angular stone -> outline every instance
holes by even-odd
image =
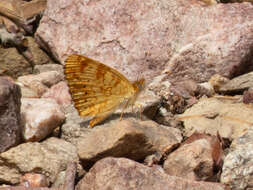
[[[68,163],[73,161],[77,163],[79,162],[78,156],[76,151],[76,147],[69,143],[63,140],[55,138],[50,138],[40,143],[36,142],[31,144],[31,142],[22,144],[11,149],[5,152],[0,154],[0,183],[6,183],[15,184],[19,182],[20,177],[25,173],[30,173],[36,171],[36,173],[44,174],[47,178],[50,183],[54,182],[57,176],[60,172],[65,170]]]
[[[232,93],[241,92],[245,90],[248,90],[249,88],[253,88],[253,72],[252,72],[236,77],[229,81],[221,87],[219,91],[222,93]]]
[[[145,121],[141,122],[128,120],[124,120],[113,124],[106,124],[102,127],[97,127],[92,130],[82,137],[78,138],[77,143],[77,147],[79,156],[83,163],[89,164],[98,160],[102,158],[110,156],[119,157],[125,157],[136,160],[140,160],[153,153],[158,152],[164,153],[165,152],[169,152],[182,141],[182,137],[179,129],[162,127],[155,123],[150,121]]]
[[[21,113],[24,124],[23,131],[23,137],[25,141],[39,141],[43,139],[52,132],[55,128],[60,126],[64,121],[65,117],[64,113],[61,108],[54,99],[46,98],[37,99],[35,98],[23,98],[22,100]]]
[[[5,75],[6,75],[10,76],[14,78],[18,78],[20,76],[32,73],[32,68],[31,66],[25,58],[20,54],[18,52],[16,48],[0,48],[0,70],[3,70]],[[11,63],[13,64],[10,64]]]
[[[23,76],[18,78],[18,82],[22,82],[21,83],[27,86],[30,86],[33,82],[37,81],[48,87],[50,87],[55,84],[56,84],[64,79],[64,77],[60,72],[56,71],[49,71],[47,72],[43,72],[39,74],[35,75],[29,75]]]
[[[41,97],[44,93],[48,91],[51,86],[56,84],[64,79],[64,75],[57,71],[47,71],[49,72],[45,72],[35,75],[30,75],[22,76],[17,79],[17,84],[19,84],[23,90],[22,91],[24,95],[24,97]],[[33,94],[32,92],[33,90]]]
[[[11,147],[17,145],[21,140],[21,127],[20,112],[21,100],[20,102],[21,96],[21,92],[19,86],[15,84],[15,83],[6,77],[0,77],[0,152],[4,152],[5,151]]]
[[[236,138],[246,131],[253,124],[251,119],[253,116],[253,109],[245,104],[238,102],[238,98],[234,97],[224,96],[219,96],[211,98],[203,98],[199,100],[199,102],[188,109],[182,114],[177,117],[177,119],[182,120],[184,124],[186,136],[189,136],[195,132],[206,133],[213,135],[217,135],[217,131],[223,138],[233,139]]]
[[[232,143],[230,149],[230,151],[225,158],[222,171],[221,178],[222,179],[220,179],[222,183],[230,185],[231,188],[240,190],[247,189],[253,186],[253,166],[252,168],[253,162],[253,126],[251,126],[249,130],[242,135],[235,139]]]
[[[77,185],[76,190],[93,189],[100,190],[109,189],[130,190],[128,189],[135,190],[187,190],[225,190],[226,188],[224,185],[217,183],[197,182],[174,176],[170,176],[165,173],[162,168],[157,167],[148,167],[141,164],[125,158],[110,158],[110,157],[101,160],[96,163],[85,176]]]
[[[200,134],[194,133],[191,137],[186,140],[180,147],[168,155],[163,165],[165,172],[170,175],[176,176],[195,181],[203,181],[214,178],[215,174],[215,168],[218,173],[217,167],[219,163],[221,165],[223,157],[223,153],[222,150],[221,145],[217,137],[204,134]]]
[[[19,78],[17,77],[21,76],[32,73],[32,64],[27,61],[17,50],[16,48],[0,48],[0,70],[4,70],[4,74],[8,75],[14,78]],[[51,61],[47,54],[42,50],[34,40],[34,38],[30,37],[26,37],[28,44],[29,49],[31,52],[33,63],[36,65],[50,63]]]

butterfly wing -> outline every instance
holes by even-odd
[[[135,94],[135,90],[132,84],[121,74],[115,70],[101,63],[86,57],[79,55],[70,55],[66,61],[65,69],[65,73],[73,100],[78,111],[81,116],[99,116],[103,117],[107,115],[112,111],[126,99],[130,98]]]

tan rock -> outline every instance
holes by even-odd
[[[0,62],[1,62],[0,66],[0,70],[4,70],[4,74],[10,76],[14,78],[16,78],[20,76],[32,73],[32,68],[31,66],[25,58],[20,54],[18,52],[16,49],[17,48],[0,48]],[[10,64],[11,63],[13,64]]]
[[[169,152],[177,145],[181,142],[182,138],[180,131],[178,129],[162,127],[155,123],[150,121],[136,122],[138,121],[123,120],[112,125],[108,124],[102,127],[98,127],[93,129],[82,138],[78,138],[77,143],[77,147],[79,156],[83,163],[87,163],[94,162],[100,159],[108,156],[121,157],[125,157],[137,160],[143,159],[147,156],[155,152]]]
[[[78,163],[78,157],[75,146],[63,140],[55,138],[51,138],[41,143],[30,143],[32,142],[22,144],[9,150],[5,152],[0,154],[0,177],[1,181],[8,183],[15,184],[19,182],[19,178],[25,173],[30,173],[35,171],[46,176],[50,183],[54,182],[58,173],[65,170],[68,163],[73,161]]]
[[[56,71],[47,71],[49,72],[45,72],[35,75],[28,75],[22,76],[17,79],[17,84],[19,84],[23,89],[24,97],[33,97],[33,96],[30,95],[33,93],[29,92],[29,94],[27,88],[31,90],[29,91],[34,91],[35,96],[34,97],[40,97],[46,92],[47,92],[52,85],[54,85],[63,80],[64,76],[60,72]]]
[[[174,176],[170,176],[165,173],[162,168],[156,167],[148,167],[141,164],[125,158],[106,158],[97,162],[90,170],[83,179],[81,179],[76,188],[78,190],[85,190],[83,189],[92,190],[117,189],[124,190],[172,190],[170,189],[177,190],[225,190],[225,186],[221,184],[217,183],[198,182],[185,179]]]
[[[216,135],[218,131],[222,138],[226,138],[233,139],[239,136],[249,128],[252,124],[252,120],[249,119],[253,117],[253,108],[242,103],[238,102],[238,98],[231,97],[227,96],[220,96],[222,97],[210,98],[202,98],[199,102],[188,109],[182,114],[178,116],[178,119],[183,121],[185,129],[186,136],[190,136],[195,132],[206,133]]]
[[[248,90],[249,88],[253,88],[253,72],[252,72],[236,77],[229,81],[221,87],[219,91],[223,93],[241,92],[245,90]]]
[[[0,62],[1,62],[0,66],[0,70],[5,70],[4,74],[8,75],[14,78],[19,78],[17,77],[21,76],[33,73],[32,72],[32,64],[27,61],[17,50],[16,48],[0,48]],[[28,46],[32,56],[33,64],[37,65],[44,64],[52,62],[51,61],[47,54],[42,50],[34,40],[32,37],[26,37],[28,42]]]
[[[24,123],[23,132],[23,137],[25,141],[39,141],[43,139],[48,135],[57,127],[63,123],[65,119],[65,117],[64,113],[61,108],[56,102],[55,100],[48,98],[43,98],[39,99],[33,98],[22,98],[21,115]]]
[[[23,84],[27,86],[29,86],[35,81],[37,81],[48,87],[50,87],[55,84],[56,84],[64,79],[61,73],[57,71],[49,71],[47,72],[43,72],[39,74],[35,75],[29,75],[23,76],[18,78],[17,81],[22,83]]]
[[[63,67],[61,64],[45,64],[41,65],[35,65],[34,69],[34,73],[37,74],[44,72],[53,71],[57,71],[63,74],[64,74]]]

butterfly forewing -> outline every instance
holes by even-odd
[[[100,115],[105,116],[112,111],[125,100],[130,98],[136,94],[136,88],[121,74],[115,70],[101,63],[86,57],[79,55],[70,55],[66,61],[65,69],[65,73],[73,100],[78,111],[81,116],[98,116]]]

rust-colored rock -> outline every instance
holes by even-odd
[[[215,136],[211,136],[206,134],[195,133],[187,139],[177,150],[168,155],[164,163],[164,169],[167,174],[180,177],[191,180],[196,181],[203,181],[207,180],[211,181],[215,180],[216,181],[218,180],[216,175],[221,169],[223,158],[224,157],[222,148],[222,144],[219,139],[219,138]]]

